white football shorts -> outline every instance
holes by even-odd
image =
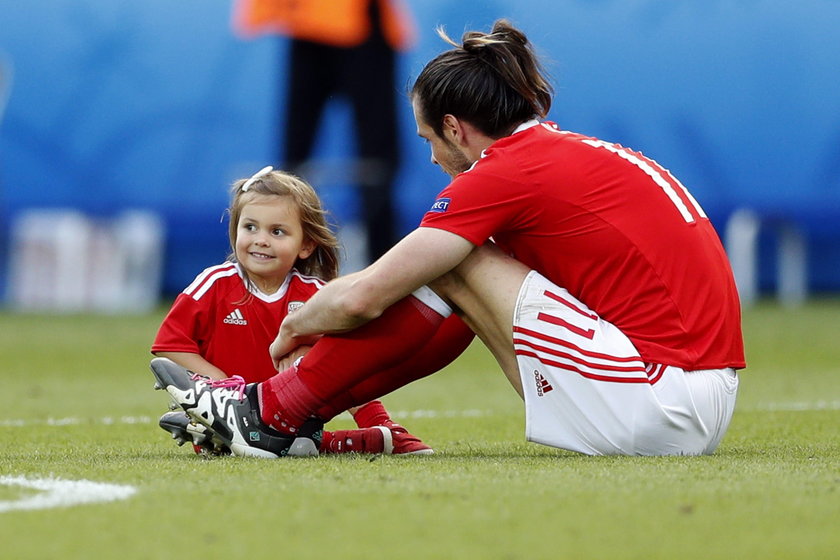
[[[630,340],[616,327],[600,318],[584,304],[533,270],[526,278],[520,290],[514,316],[513,329],[514,346],[522,382],[526,412],[526,437],[529,441],[591,455],[691,455],[710,454],[715,450],[728,427],[734,410],[739,378],[733,369],[686,371],[678,367],[644,363]]]

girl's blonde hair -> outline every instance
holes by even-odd
[[[292,174],[277,170],[264,169],[251,178],[238,180],[231,186],[231,201],[228,211],[230,219],[229,228],[229,239],[232,252],[229,259],[236,262],[235,249],[238,225],[243,208],[247,203],[252,202],[256,195],[290,196],[298,208],[302,225],[304,239],[312,241],[316,247],[310,256],[304,259],[298,258],[294,266],[301,274],[315,276],[327,281],[336,277],[338,273],[339,261],[338,251],[339,243],[327,222],[327,213],[322,207],[321,202],[314,188],[306,182]],[[252,281],[243,269],[247,285],[252,288]]]

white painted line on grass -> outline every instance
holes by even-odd
[[[67,417],[57,418],[49,417],[45,419],[31,419],[27,420],[19,419],[10,419],[0,420],[0,427],[18,427],[47,426],[58,427],[91,424],[111,425],[118,424],[148,424],[152,421],[150,417],[146,416],[133,416],[109,417],[95,419],[72,417]]]
[[[465,410],[444,410],[422,409],[408,411],[401,410],[389,412],[390,416],[395,419],[437,418],[469,418],[488,417],[497,414],[492,410],[469,409]],[[350,418],[349,413],[342,413],[347,414],[347,418]]]
[[[836,410],[840,409],[840,400],[835,400],[831,401],[825,400],[821,400],[814,402],[793,402],[771,403],[760,403],[746,410],[773,411],[809,411],[832,410]]]
[[[58,427],[84,425],[88,424],[99,425],[124,425],[157,423],[157,419],[146,416],[129,416],[113,417],[109,416],[96,419],[72,417],[37,419],[0,419],[0,428],[43,426]],[[840,400],[809,401],[759,403],[754,405],[736,408],[739,411],[779,411],[788,412],[834,410],[840,410]],[[422,409],[414,410],[400,410],[391,412],[392,418],[400,420],[424,418],[472,418],[491,417],[499,413],[489,409],[446,410]],[[350,413],[345,412],[336,417],[340,419],[351,419]]]
[[[120,417],[85,418],[71,417],[36,419],[0,419],[0,427],[20,427],[45,426],[56,427],[86,425],[148,424],[153,422],[152,418],[147,416],[124,416]],[[422,418],[472,418],[493,416],[495,411],[489,410],[470,409],[464,410],[442,410],[420,409],[408,411],[396,411],[391,414],[392,418],[399,419]],[[338,417],[348,419],[352,417],[345,412]],[[155,424],[158,419],[154,419]]]
[[[0,485],[15,486],[41,491],[40,493],[15,500],[0,501],[0,513],[11,511],[47,509],[95,503],[108,502],[127,499],[136,493],[137,489],[131,486],[94,482],[87,480],[64,480],[56,478],[29,478],[21,476],[0,476]]]

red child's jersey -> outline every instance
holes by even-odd
[[[447,230],[479,246],[491,238],[505,251],[565,289],[627,335],[646,362],[673,365],[689,370],[745,367],[740,320],[740,304],[729,262],[712,224],[682,184],[656,162],[619,145],[560,130],[553,124],[530,122],[490,146],[472,168],[454,178],[422,220],[421,226]]]
[[[230,376],[241,375],[248,383],[262,381],[276,374],[268,349],[276,336],[282,321],[286,315],[300,306],[324,285],[320,279],[302,275],[293,269],[277,293],[268,295],[255,290],[249,294],[237,264],[229,262],[204,270],[177,298],[161,326],[151,349],[152,352],[180,352],[197,353]]]

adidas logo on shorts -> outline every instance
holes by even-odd
[[[248,325],[247,320],[245,320],[240,310],[237,308],[232,312],[224,318],[223,323],[237,325]]]
[[[542,374],[535,370],[534,375],[536,386],[536,391],[538,396],[541,397],[545,394],[553,390],[552,385],[548,381]]]

